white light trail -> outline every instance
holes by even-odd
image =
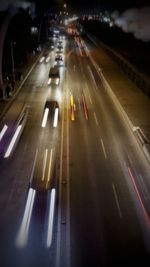
[[[51,82],[51,78],[49,78],[48,80],[48,84],[49,86]]]
[[[50,247],[52,242],[53,228],[54,213],[55,203],[56,191],[57,190],[53,189],[51,191],[50,205],[49,212],[48,225],[47,238],[46,243],[46,247],[48,248]]]
[[[48,149],[45,149],[44,159],[43,164],[43,168],[42,181],[44,181],[45,172],[46,168],[46,165],[48,153]]]
[[[50,56],[48,56],[45,61],[47,62],[45,63],[48,63],[50,59]]]
[[[8,128],[9,127],[5,124],[1,132],[0,133],[0,141],[1,141],[4,135]]]
[[[42,63],[44,61],[45,57],[43,57],[40,59],[40,63]]]
[[[48,171],[47,184],[50,180],[50,177],[52,165],[53,151],[53,149],[51,149],[50,158]]]
[[[57,78],[56,81],[56,85],[60,84],[59,83],[59,78]]]
[[[107,156],[104,144],[102,139],[101,138],[101,143],[103,151],[105,158],[106,160]]]
[[[31,188],[30,187],[28,194],[25,210],[21,225],[16,239],[16,246],[20,248],[22,248],[26,246],[28,238],[29,227],[31,219],[32,212],[35,196],[36,191]]]
[[[54,117],[53,127],[57,127],[58,122],[58,118],[59,110],[58,108],[55,108],[55,112]]]
[[[16,128],[18,129],[14,132],[16,133],[14,134],[12,139],[4,156],[4,158],[5,158],[9,157],[15,144],[15,143],[20,132],[22,127],[22,125],[20,125]]]
[[[46,125],[49,112],[49,108],[45,108],[44,117],[43,115],[42,125],[40,126],[45,127]]]

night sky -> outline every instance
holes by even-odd
[[[73,0],[64,0],[66,1],[60,0],[33,0],[28,2],[36,2],[40,8],[45,9],[50,9],[54,6],[58,7],[56,8],[60,8],[62,7],[64,3],[66,3],[69,9],[72,10],[77,11],[92,10],[96,8],[104,10],[107,10],[105,9],[112,11],[117,9],[118,10],[125,10],[129,8],[140,7],[150,5],[150,0],[128,0],[124,1],[118,0]],[[20,0],[21,1],[15,0],[0,0],[0,8],[1,10],[6,8],[11,2],[24,2],[26,1]]]
[[[65,0],[67,1],[59,0],[50,0],[52,1],[46,0],[36,0],[37,2],[41,2],[46,5],[48,6],[53,3],[55,5],[59,6],[63,5],[64,2],[67,3],[67,4],[70,9],[81,10],[99,8],[105,9],[112,10],[116,9],[123,10],[134,7],[140,7],[148,5],[150,5],[150,0],[128,0],[124,1],[118,0]]]

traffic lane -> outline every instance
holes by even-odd
[[[5,233],[11,232],[11,229],[14,235],[14,228],[16,223],[16,219],[18,216],[18,211],[21,204],[25,199],[31,173],[35,151],[37,146],[46,147],[50,147],[50,146],[54,147],[57,143],[58,137],[58,133],[57,129],[53,129],[53,136],[52,131],[48,126],[45,130],[41,128],[41,120],[40,120],[43,108],[43,104],[35,103],[35,107],[30,110],[29,116],[25,130],[23,134],[16,150],[11,159],[6,162],[6,160],[1,167],[1,173],[3,178],[4,176],[3,184],[0,185],[2,190],[1,195],[1,202],[2,206],[5,206],[4,222],[1,215],[1,222],[5,229]],[[11,216],[12,222],[10,226],[9,222]],[[9,169],[7,167],[9,163]],[[6,237],[4,233],[4,238]],[[13,239],[12,237],[11,243]]]
[[[6,206],[5,213],[5,223],[3,226],[3,235],[1,235],[1,245],[3,248],[4,252],[3,254],[7,257],[9,253],[12,255],[12,260],[18,260],[21,255],[19,251],[14,251],[13,247],[14,247],[15,240],[19,227],[19,223],[21,220],[23,212],[25,201],[26,203],[27,192],[30,181],[35,151],[33,150],[37,147],[48,147],[50,146],[55,147],[55,142],[58,137],[58,134],[53,132],[54,136],[53,139],[51,133],[48,128],[44,133],[42,128],[40,136],[38,140],[36,133],[36,141],[33,149],[33,140],[35,140],[35,131],[37,134],[37,129],[33,131],[34,139],[31,138],[31,143],[26,144],[26,153],[22,154],[22,144],[27,134],[27,140],[28,138],[28,129],[32,131],[30,125],[29,127],[24,134],[22,141],[19,145],[16,151],[18,158],[10,162],[9,173],[6,174],[7,182],[8,184],[8,179],[10,179],[9,185],[9,189],[6,193],[6,186],[4,186],[6,200],[3,204]],[[29,250],[25,253],[27,262],[31,262],[36,259],[37,261],[37,251],[40,250],[40,243],[38,248],[37,248],[36,252],[33,257],[30,255]],[[47,260],[51,257],[48,255]],[[36,223],[32,228],[36,227]],[[11,217],[11,224],[9,223]],[[47,138],[47,144],[45,139]],[[44,251],[43,254],[47,254]],[[7,200],[7,205],[5,204]],[[40,262],[42,263],[42,258]],[[15,165],[15,170],[14,168]],[[6,172],[6,167],[5,170]],[[53,259],[54,261],[54,256]]]
[[[119,156],[121,163],[124,159],[124,162],[126,166],[126,169],[131,170],[132,174],[136,177],[136,182],[141,190],[146,190],[149,191],[149,166],[141,150],[137,144],[135,137],[131,131],[128,127],[123,118],[119,115],[117,110],[107,94],[104,88],[96,82],[99,93],[93,92],[96,96],[97,103],[94,102],[95,110],[97,107],[97,113],[101,122],[106,125],[104,132],[108,132],[109,129],[110,136],[108,136],[108,140],[106,140],[106,144],[109,144],[110,139],[113,145],[114,142],[114,150],[116,146],[116,148],[122,156],[122,160],[119,154]],[[145,204],[149,210],[148,204],[149,194],[148,192],[144,192],[146,199]],[[107,110],[106,107],[110,107]],[[103,115],[99,115],[102,113],[103,111]],[[143,192],[140,193],[143,195]],[[142,198],[145,199],[145,197]],[[111,143],[110,146],[111,148]]]
[[[126,200],[123,204],[123,206],[125,206],[127,217],[130,217],[130,212],[127,207],[132,205],[133,210],[134,208],[134,207],[130,196],[130,203],[126,203]],[[128,189],[126,185],[126,183],[124,183],[122,193],[123,202],[124,202],[124,197],[127,195],[129,195]],[[116,201],[116,189],[114,183],[114,181],[112,181],[111,184],[111,189],[113,193],[114,201]],[[83,134],[81,139],[80,138],[79,136],[76,136],[76,138],[72,138],[71,136],[71,144],[73,140],[84,140]],[[136,214],[134,209],[134,215],[131,219],[133,222],[132,226],[133,225],[134,225],[134,222],[136,222]],[[131,240],[133,239],[136,244],[136,238],[138,239],[138,235],[134,240],[134,236],[135,232],[134,231],[133,237],[130,237],[129,239],[132,244],[132,242]],[[114,242],[115,238],[114,237],[112,238],[113,242],[110,242],[110,247],[113,247]],[[116,177],[116,166],[117,164],[118,166],[118,161],[114,168],[114,177]],[[129,229],[125,232],[128,232],[130,228],[130,233],[132,236],[132,230],[131,232],[130,226],[132,229],[131,225],[128,225]],[[118,175],[118,180],[120,180],[120,176],[122,179],[123,173],[121,172],[122,173]],[[133,254],[133,251],[136,252],[136,249],[132,248],[131,243],[129,247],[131,248]],[[78,128],[78,120],[74,121],[76,122],[71,122],[74,123]],[[74,155],[75,150],[75,146],[72,152],[71,155]],[[112,177],[112,171],[110,171],[110,173],[108,176]],[[142,243],[141,237],[140,236],[139,246],[140,248],[140,242]],[[79,161],[76,165],[76,167],[79,166],[81,166],[80,165]],[[142,255],[142,249],[138,248],[141,253],[140,255]],[[82,161],[83,163],[83,159],[85,156],[86,155],[82,156]],[[71,172],[71,177],[74,176],[73,172],[72,174]],[[134,260],[136,259],[135,255],[133,256]],[[81,160],[80,156],[78,155],[79,160]],[[76,200],[81,198],[77,197],[76,196]],[[112,252],[113,257],[115,257],[115,253],[113,254]],[[77,173],[74,177],[78,177]],[[127,262],[129,259],[129,255],[127,258]],[[99,139],[99,146],[100,144],[100,137]],[[79,144],[80,149],[81,148],[81,144]],[[121,235],[120,233],[120,238],[122,241]],[[122,252],[124,251],[122,245]],[[109,229],[111,225],[112,224],[109,224]],[[103,153],[103,159],[105,155]],[[126,187],[126,190],[124,190],[124,187]],[[71,233],[75,231],[71,230]],[[125,238],[127,236],[129,236],[125,234]],[[83,164],[83,166],[87,166],[84,164]],[[116,206],[117,210],[118,209],[117,207],[117,203]],[[119,217],[120,216],[119,214],[119,210],[118,213]],[[133,229],[135,229],[134,226],[133,226]],[[74,128],[74,132],[76,131]],[[84,168],[86,171],[86,167]],[[140,231],[139,229],[138,234]],[[93,130],[92,134],[94,132]],[[95,138],[95,137],[96,136],[92,137]],[[76,190],[73,191],[76,192]],[[104,201],[107,202],[107,200]],[[81,201],[80,201],[81,203],[83,202]],[[108,216],[107,216],[108,218],[110,217]],[[74,172],[76,171],[75,169]],[[118,226],[118,221],[117,224]],[[134,217],[135,215],[135,219]],[[80,76],[81,78],[81,75]],[[95,125],[95,122],[94,123]],[[102,147],[101,148],[102,150]],[[88,177],[88,174],[87,175]],[[116,225],[116,222],[115,223]],[[117,232],[117,229],[116,230]],[[119,249],[119,246],[118,247]],[[111,252],[111,249],[110,250]]]
[[[142,242],[139,225],[136,221],[136,215],[129,192],[126,187],[126,194],[128,201],[125,203],[127,208],[126,214],[127,218],[121,219],[117,206],[112,186],[114,182],[113,177],[118,177],[118,179],[123,176],[122,170],[114,169],[109,165],[105,161],[102,149],[100,148],[99,138],[94,135],[92,129],[89,134],[89,127],[87,124],[84,128],[78,121],[72,122],[70,138],[70,160],[71,164],[70,171],[71,183],[70,181],[71,190],[70,194],[71,198],[71,220],[72,264],[74,266],[87,266],[89,263],[99,267],[100,263],[107,267],[110,262],[106,259],[111,259],[113,264],[118,263],[125,257],[124,262],[128,263],[131,259],[136,260],[136,253],[144,251],[142,246]],[[137,245],[134,248],[132,245],[133,243]],[[118,256],[118,250],[119,251],[120,259]],[[123,195],[123,203],[124,201],[124,193]],[[76,140],[78,140],[78,146],[76,141]]]

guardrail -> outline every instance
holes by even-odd
[[[94,36],[91,34],[85,31],[85,33],[90,40],[98,47],[101,46],[113,59],[119,66],[123,72],[127,75],[130,80],[135,83],[138,88],[142,90],[142,91],[146,96],[150,97],[150,79],[145,75],[137,70],[135,66],[134,66],[123,57],[114,50],[105,44],[103,43]]]

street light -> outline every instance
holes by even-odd
[[[17,42],[11,41],[11,52],[12,66],[12,73],[14,83],[15,81],[15,74],[14,61],[14,54],[13,45],[17,44],[15,43]]]

